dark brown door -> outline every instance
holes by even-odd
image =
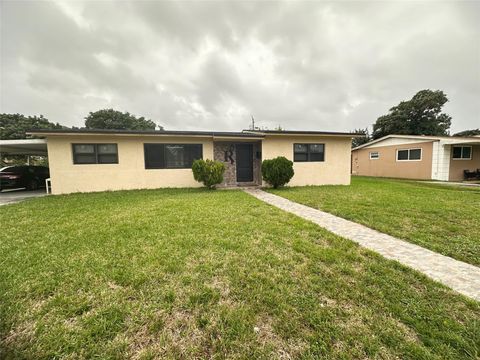
[[[237,182],[253,182],[253,144],[236,144],[235,149],[236,147],[236,172]]]

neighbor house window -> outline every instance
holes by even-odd
[[[118,151],[117,144],[72,144],[73,154],[73,160],[74,164],[118,164]]]
[[[422,149],[418,148],[419,149],[407,149],[397,150],[397,161],[417,161],[421,160],[422,156]]]
[[[294,144],[294,162],[324,162],[325,145],[323,144]]]
[[[194,160],[202,159],[202,144],[144,144],[145,169],[187,168],[191,168]]]
[[[375,159],[379,159],[379,152],[371,152],[370,151],[369,156],[371,160]]]
[[[470,146],[453,146],[453,159],[458,160],[471,160],[472,158],[472,147]]]

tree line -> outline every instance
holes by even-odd
[[[104,109],[93,112],[91,112],[85,117],[84,128],[89,129],[136,130],[163,130],[162,126],[158,125],[153,121],[142,117],[138,117],[128,112],[122,112],[111,109]],[[0,139],[24,139],[27,137],[26,132],[32,129],[67,129],[69,128],[58,123],[51,122],[46,118],[42,116],[27,116],[20,114],[10,114],[2,113],[0,116]]]
[[[443,106],[448,102],[448,98],[444,92],[440,90],[427,90],[418,91],[410,100],[403,101],[389,110],[388,114],[379,117],[373,125],[373,131],[370,135],[368,128],[364,129],[355,129],[352,133],[365,134],[364,138],[357,138],[353,140],[352,147],[356,147],[368,142],[391,134],[408,135],[449,136],[449,131],[451,124],[452,117],[442,111]],[[453,136],[467,136],[480,135],[480,129],[472,129],[453,134]]]
[[[441,110],[449,100],[444,92],[439,90],[421,90],[409,100],[403,101],[391,108],[387,114],[379,117],[373,125],[373,131],[371,135],[368,129],[356,129],[351,133],[364,134],[363,138],[355,138],[352,145],[354,147],[390,134],[415,135],[448,136],[452,118]],[[104,109],[89,113],[85,120],[85,129],[140,130],[163,130],[162,126],[158,125],[152,120],[136,116],[127,112],[122,112],[112,109]],[[51,122],[43,116],[27,116],[20,114],[0,114],[0,139],[24,139],[28,129],[69,129],[61,124]],[[452,136],[467,136],[480,135],[480,129],[470,129],[455,134]]]

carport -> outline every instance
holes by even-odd
[[[30,164],[30,156],[48,156],[47,145],[47,139],[19,139],[17,140],[0,140],[0,158],[16,155],[22,155],[27,156],[27,164]],[[17,192],[13,193],[12,190],[3,190],[0,199],[0,205],[6,203],[15,202],[26,198],[44,195],[46,190],[35,191],[27,193],[23,191],[19,193]]]
[[[472,137],[471,141],[465,139],[450,142],[449,144],[452,148],[452,160],[450,164],[450,174],[461,174],[457,177],[463,177],[463,181],[473,181],[477,182],[480,181],[480,137]],[[457,156],[454,160],[453,156]]]
[[[47,147],[47,143],[46,139],[21,139],[17,140],[0,140],[0,157],[6,155],[16,155],[39,156],[48,156]]]

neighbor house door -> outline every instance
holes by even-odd
[[[236,144],[235,149],[236,147],[236,172],[237,182],[253,182],[253,144]]]

